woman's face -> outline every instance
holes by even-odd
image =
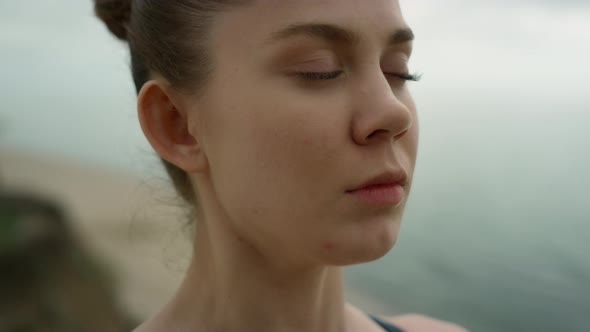
[[[219,15],[210,30],[214,69],[205,91],[195,102],[194,117],[189,117],[189,125],[196,133],[209,164],[208,174],[213,190],[209,194],[216,202],[215,215],[224,215],[223,223],[258,249],[277,259],[337,265],[353,264],[377,259],[389,251],[395,242],[411,185],[418,145],[418,121],[415,107],[403,76],[409,73],[408,63],[412,47],[409,33],[397,0],[302,0],[292,1],[258,0],[247,6],[237,7]],[[403,200],[398,204],[385,201],[365,201],[350,192],[377,176],[400,170],[409,176]]]

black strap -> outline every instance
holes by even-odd
[[[371,318],[384,329],[388,332],[403,332],[403,331],[391,324],[383,321],[380,319],[371,315],[370,316]]]

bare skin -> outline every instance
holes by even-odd
[[[205,91],[199,95],[181,93],[172,88],[164,78],[156,77],[142,87],[138,102],[139,119],[146,137],[161,156],[188,172],[200,198],[193,259],[184,281],[176,295],[162,311],[136,330],[142,332],[160,331],[321,332],[383,332],[365,313],[344,301],[342,267],[375,260],[383,256],[394,246],[411,186],[418,146],[418,120],[415,106],[406,85],[412,42],[397,0],[373,0],[370,7],[365,0],[306,0],[290,1],[260,0],[219,14],[210,33],[214,69]],[[348,192],[377,175],[391,170],[402,170],[407,176],[403,201],[397,205],[373,206],[357,200]],[[420,316],[404,316],[392,320],[407,331],[465,331],[458,327]]]

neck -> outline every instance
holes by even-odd
[[[299,267],[295,269],[279,264],[273,264],[252,247],[226,230],[213,229],[204,222],[200,222],[196,231],[195,252],[184,282],[168,310],[171,321],[186,322],[178,330],[194,331],[289,332],[293,331],[306,332],[340,332],[345,330],[345,308],[342,271],[340,267],[317,266]]]

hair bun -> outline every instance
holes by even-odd
[[[130,21],[132,0],[94,0],[95,4],[95,13],[106,25],[110,32],[114,34],[118,38],[122,40],[127,40],[128,31],[127,27]]]

